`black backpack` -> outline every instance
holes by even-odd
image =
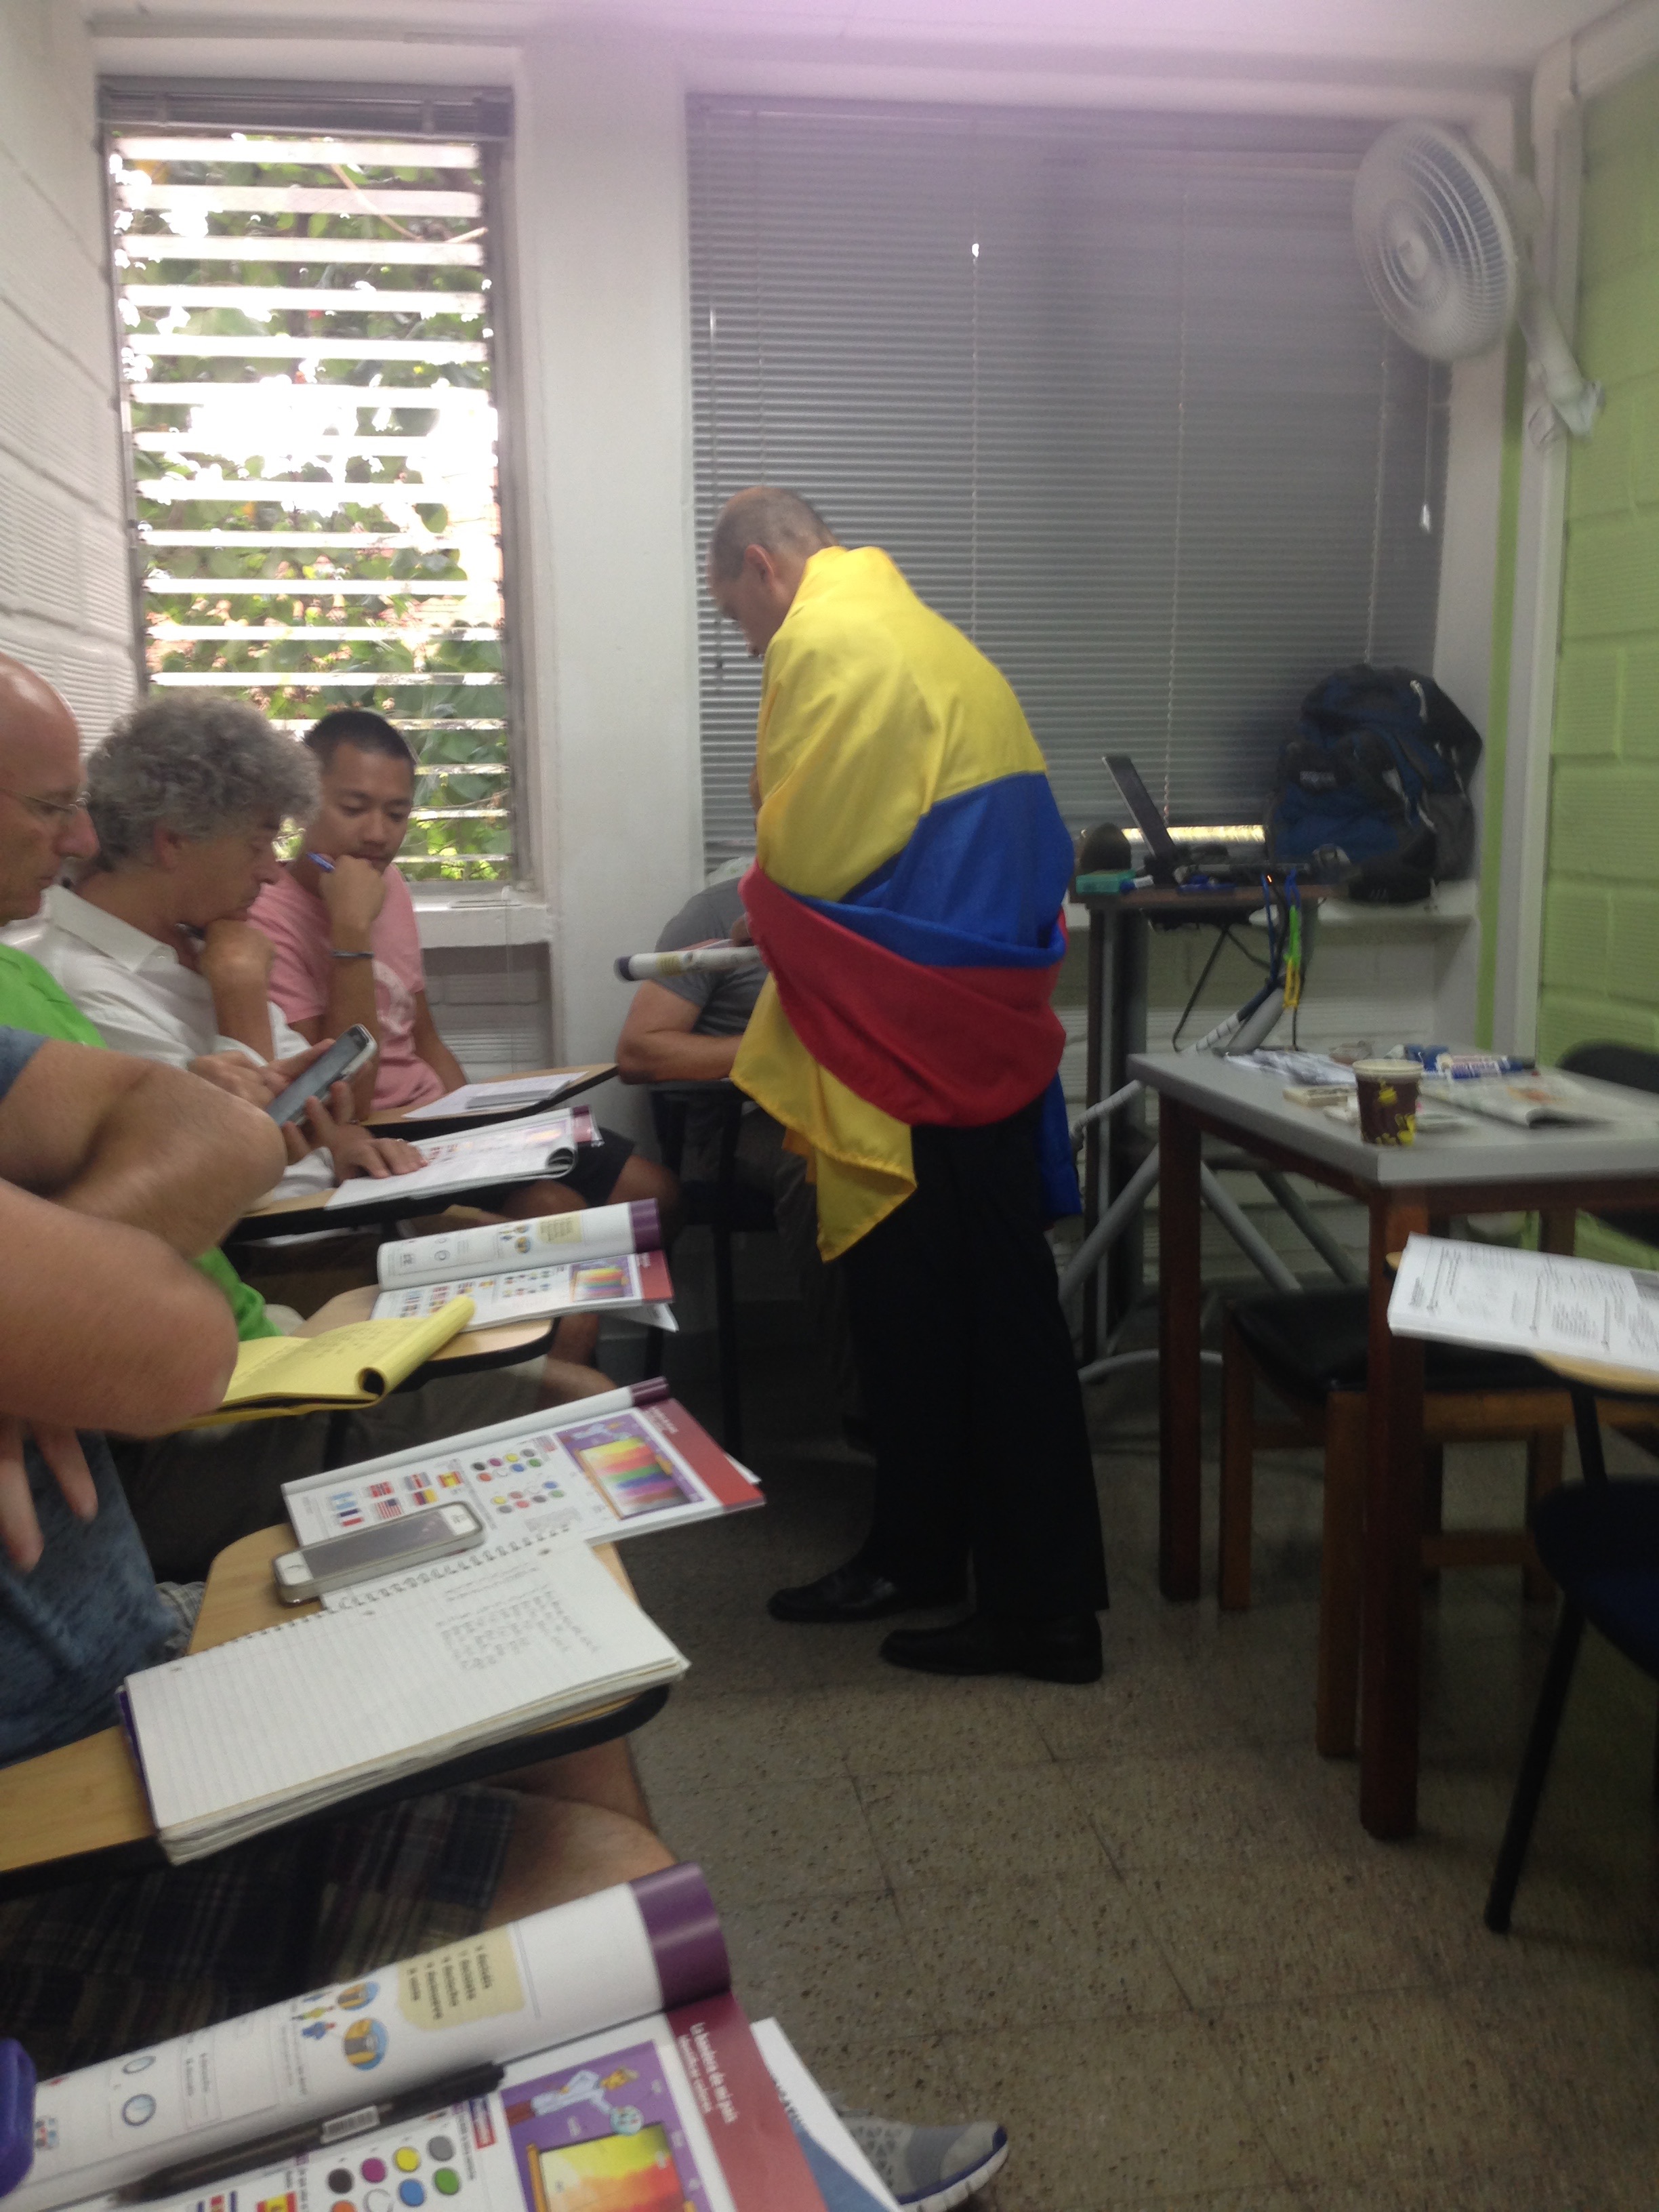
[[[1483,748],[1480,736],[1447,695],[1431,679],[1407,670],[1358,665],[1336,672],[1311,690],[1303,702],[1298,732],[1281,747],[1274,787],[1263,814],[1269,856],[1287,862],[1327,861],[1329,872],[1343,872],[1334,854],[1347,863],[1350,895],[1364,901],[1398,902],[1426,896],[1432,882],[1466,876],[1475,859],[1475,814],[1468,786]]]

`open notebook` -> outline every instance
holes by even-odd
[[[759,1506],[764,1500],[758,1483],[669,1395],[665,1382],[654,1379],[375,1459],[301,1478],[283,1486],[283,1502],[301,1546],[309,1546],[441,1504],[460,1502],[471,1505],[488,1531],[484,1550],[499,1550],[526,1533],[574,1532],[589,1543],[602,1543]],[[387,1579],[381,1577],[325,1594],[324,1607],[342,1611],[373,1602]]]
[[[415,1146],[423,1160],[421,1168],[392,1178],[356,1176],[335,1188],[325,1202],[328,1210],[345,1210],[394,1198],[445,1197],[469,1189],[567,1175],[574,1164],[577,1146],[599,1140],[590,1110],[580,1106],[537,1118],[420,1141]]]
[[[418,1318],[441,1311],[450,1301],[465,1297],[473,1303],[471,1329],[579,1312],[619,1313],[648,1306],[658,1325],[675,1326],[663,1303],[673,1296],[657,1204],[646,1200],[382,1243],[376,1261],[382,1290],[372,1310],[375,1317]]]
[[[719,1921],[698,1869],[683,1864],[276,2005],[40,2085],[35,2166],[7,2203],[9,2212],[43,2212],[108,2201],[109,2191],[154,2203],[160,2212],[894,2212],[888,2196],[775,2026],[752,2031],[734,1996]],[[256,2144],[303,2130],[317,2147],[253,2154]],[[501,2069],[496,2087],[459,2086],[478,2067]],[[168,2187],[145,2186],[190,2161],[195,2178]]]
[[[121,1699],[160,1840],[170,1861],[183,1863],[444,1760],[679,1678],[688,1663],[578,1537],[526,1535],[507,1550],[464,1553],[380,1583],[374,1606],[314,1614],[129,1676]]]
[[[465,1297],[425,1317],[374,1320],[349,1324],[313,1336],[270,1337],[247,1340],[240,1346],[234,1370],[220,1407],[185,1425],[193,1428],[319,1411],[348,1410],[380,1402],[471,1323],[471,1310]]]
[[[422,1106],[406,1110],[402,1118],[404,1122],[475,1115],[483,1117],[521,1113],[551,1102],[583,1079],[580,1071],[564,1074],[552,1074],[465,1084]]]

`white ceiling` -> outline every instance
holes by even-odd
[[[873,43],[979,44],[1207,59],[1231,57],[1316,63],[1371,63],[1417,70],[1441,67],[1512,70],[1528,68],[1550,45],[1613,11],[1607,0],[546,0],[546,15],[597,21],[643,21],[726,37],[744,33],[770,40],[792,35]]]

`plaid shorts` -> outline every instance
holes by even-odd
[[[0,1904],[0,2032],[22,2043],[42,2079],[213,2023],[476,1932],[483,1924],[500,1877],[516,1802],[514,1792],[479,1786],[404,1802],[362,1817],[258,1838],[207,1860],[103,1883],[90,1882]]]

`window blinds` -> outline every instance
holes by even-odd
[[[883,544],[925,599],[973,636],[1018,688],[1071,823],[1126,818],[1099,756],[1128,750],[1176,823],[1258,821],[1277,749],[1303,692],[1329,668],[1362,658],[1427,667],[1432,660],[1443,466],[1444,377],[1390,337],[1366,294],[1351,238],[1351,181],[1374,125],[964,110],[695,97],[689,112],[697,523],[703,542],[722,499],[752,481],[781,482],[812,500],[846,542]],[[705,830],[711,861],[746,848],[758,672],[705,602],[699,633]]]
[[[489,272],[490,137],[432,136],[437,125],[504,132],[511,118],[504,94],[351,94],[256,86],[155,87],[123,80],[102,86],[142,632],[149,684],[246,699],[296,737],[325,710],[360,705],[387,714],[408,736],[422,766],[403,870],[420,880],[496,881],[514,876],[512,717],[505,647],[492,352],[497,304]]]

